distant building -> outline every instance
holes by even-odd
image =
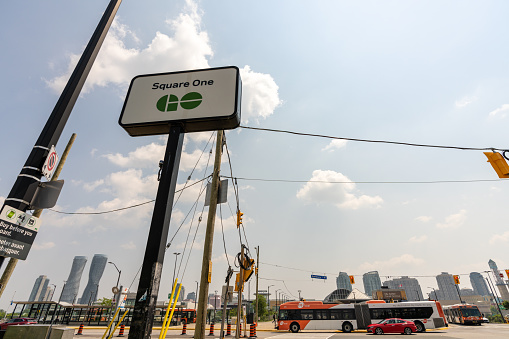
[[[452,275],[447,272],[442,272],[441,274],[436,276],[436,279],[439,287],[440,293],[440,300],[460,300],[458,290],[455,283]]]
[[[352,286],[350,282],[350,278],[348,274],[345,272],[339,272],[338,276],[336,279],[337,290],[338,289],[345,289],[349,291],[352,291]]]
[[[381,288],[381,282],[379,274],[377,271],[370,271],[372,272],[365,273],[363,276],[363,282],[365,293],[366,295],[371,296],[373,291],[378,290]]]
[[[196,301],[196,294],[195,292],[192,292],[188,293],[186,298],[187,300],[191,300]]]
[[[500,293],[501,298],[504,300],[509,300],[509,292],[506,285],[503,280],[503,274],[500,273],[496,264],[493,260],[490,259],[488,263],[491,270],[495,278],[495,283]]]
[[[485,296],[489,296],[490,294],[488,287],[484,278],[481,274],[482,273],[475,272],[471,272],[469,276],[470,277],[470,281],[473,288],[475,294],[478,295]]]
[[[218,309],[221,308],[221,296],[218,294],[209,294],[209,296],[208,303],[214,307]]]
[[[28,301],[45,301],[44,298],[45,297],[49,282],[49,279],[44,275],[40,275],[36,280],[30,295]]]
[[[98,299],[97,296],[99,285],[100,280],[103,274],[108,258],[105,254],[95,254],[92,260],[89,271],[89,279],[81,297],[78,302],[80,304],[87,304],[95,302]]]
[[[77,297],[80,283],[84,268],[87,261],[87,257],[83,256],[75,256],[73,262],[69,276],[66,282],[61,295],[60,301],[70,303],[74,303]]]
[[[467,296],[471,296],[475,295],[475,293],[473,289],[466,288],[462,288],[461,290],[460,288],[460,295],[463,297]]]
[[[397,278],[383,282],[383,286],[387,286],[390,289],[402,289],[405,291],[406,297],[408,301],[420,301],[424,300],[421,288],[417,279],[413,278],[409,278],[408,276],[402,276],[401,278]]]

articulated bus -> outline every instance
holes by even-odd
[[[278,322],[278,329],[283,330],[289,330],[295,333],[301,330],[341,330],[348,333],[357,329],[366,329],[368,325],[379,322],[384,319],[391,318],[400,318],[414,322],[417,328],[417,332],[423,332],[427,329],[437,328],[447,326],[447,322],[440,303],[436,301],[402,302],[398,303],[387,303],[377,300],[354,304],[325,304],[320,301],[298,301],[285,303],[280,306]]]
[[[455,304],[457,305],[444,306],[443,309],[447,319],[451,323],[464,324],[481,325],[483,321],[483,317],[481,313],[476,305],[466,304]]]

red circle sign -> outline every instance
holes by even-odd
[[[47,170],[51,172],[54,168],[56,164],[57,160],[57,156],[56,152],[51,152],[48,157]]]

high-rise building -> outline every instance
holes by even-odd
[[[348,274],[345,272],[339,272],[338,276],[336,279],[337,290],[338,289],[345,289],[351,291],[352,291],[352,286],[350,282],[350,278]]]
[[[476,295],[487,296],[491,295],[490,294],[488,287],[484,278],[479,272],[471,272],[469,276],[471,284]]]
[[[74,303],[77,297],[80,283],[84,268],[87,261],[87,257],[83,256],[75,256],[73,262],[69,276],[66,282],[61,295],[60,301],[70,303]]]
[[[30,295],[28,301],[45,301],[40,299],[44,297],[48,286],[49,280],[46,275],[40,275],[36,280]]]
[[[370,271],[372,272],[368,272],[363,275],[363,282],[365,293],[366,295],[371,297],[373,291],[378,290],[381,288],[381,282],[379,274],[377,271]]]
[[[196,294],[195,292],[191,292],[189,293],[188,293],[186,298],[187,300],[191,300],[195,301],[196,299]]]
[[[93,258],[90,266],[89,275],[89,279],[81,297],[78,302],[80,304],[87,304],[95,302],[97,299],[97,295],[99,286],[99,282],[102,276],[108,259],[106,255],[102,254],[95,254]]]
[[[506,285],[503,280],[503,276],[498,269],[497,265],[494,261],[490,259],[488,263],[491,270],[495,278],[495,284],[497,287],[500,293],[502,300],[509,300],[509,292]]]
[[[446,272],[442,272],[441,274],[436,276],[436,278],[440,292],[441,296],[441,300],[460,300],[457,288],[452,275]]]
[[[402,276],[401,278],[397,278],[383,282],[383,286],[389,287],[391,289],[402,289],[406,292],[407,300],[412,301],[420,301],[424,300],[421,287],[417,279],[413,278],[409,278],[408,276]]]

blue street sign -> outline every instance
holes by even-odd
[[[311,275],[311,278],[319,279],[323,279],[326,280],[327,278],[327,276],[316,275],[312,274],[314,275]]]

